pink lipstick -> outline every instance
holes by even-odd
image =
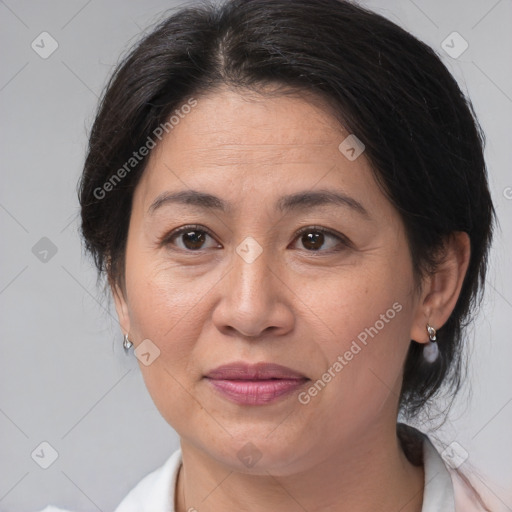
[[[207,373],[205,377],[215,390],[231,401],[241,405],[262,405],[271,403],[282,397],[291,393],[305,384],[309,379],[303,375],[289,368],[272,363],[264,363],[250,364],[243,362],[236,362],[227,365],[223,365]]]

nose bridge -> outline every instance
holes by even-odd
[[[275,259],[269,249],[264,247],[252,237],[246,237],[235,249],[233,253],[233,265],[223,290],[221,299],[214,313],[214,321],[219,329],[233,329],[246,336],[258,336],[266,329],[272,328],[274,331],[287,332],[293,322],[293,316],[283,294],[282,285],[275,275],[276,270],[270,270],[275,263]]]
[[[269,263],[271,263],[270,252],[268,248],[264,249],[262,245],[254,238],[249,236],[245,238],[235,249],[233,257],[233,272],[231,273],[230,294],[242,310],[245,308],[261,308],[264,304],[268,304],[271,283],[270,275]]]

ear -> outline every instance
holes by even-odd
[[[129,334],[130,330],[130,322],[129,311],[127,303],[125,296],[126,296],[125,291],[123,291],[120,285],[109,278],[109,284],[113,297],[116,309],[120,327],[124,335],[125,334]]]
[[[428,323],[437,330],[445,324],[454,309],[460,293],[470,260],[470,240],[468,234],[464,232],[454,232],[447,236],[440,260],[434,273],[425,277],[422,283],[422,290],[410,334],[410,339],[424,344],[429,341],[426,325]]]

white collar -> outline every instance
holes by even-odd
[[[447,512],[455,512],[455,501],[453,485],[451,476],[441,457],[429,438],[425,434],[423,442],[423,460],[425,477],[423,503],[421,512],[436,512],[440,511]]]
[[[177,449],[162,466],[142,479],[120,504],[114,512],[139,512],[143,511],[160,512],[175,512],[174,504],[176,483],[178,474],[182,461],[181,449]],[[422,512],[455,512],[455,506],[453,486],[450,474],[436,449],[426,434],[423,439],[423,459],[425,478]]]

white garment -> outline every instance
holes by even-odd
[[[423,458],[425,477],[425,482],[422,512],[477,512],[484,511],[457,473],[447,466],[428,437],[424,435],[423,446]],[[177,475],[182,461],[180,448],[169,457],[163,465],[143,478],[129,493],[118,506],[114,512],[175,512],[174,504]],[[50,506],[40,512],[70,512]],[[494,507],[491,512],[499,512]]]

